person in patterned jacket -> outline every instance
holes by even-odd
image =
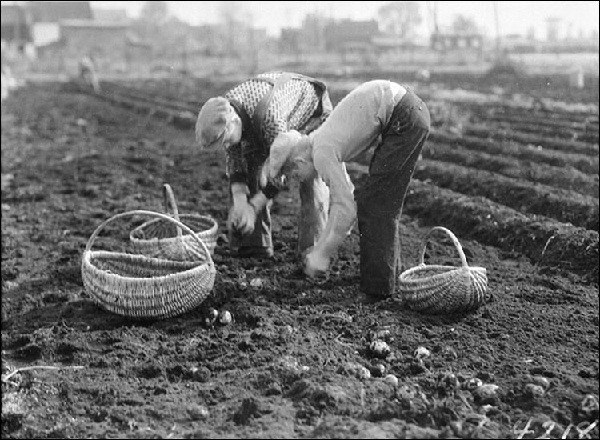
[[[228,220],[230,248],[239,256],[273,256],[270,209],[273,200],[280,187],[272,181],[262,189],[260,185],[260,173],[273,141],[279,134],[294,130],[308,134],[321,125],[332,110],[332,106],[325,84],[314,79],[299,74],[282,72],[272,72],[262,74],[243,82],[227,92],[224,97],[211,98],[200,109],[195,127],[196,139],[201,148],[225,148],[227,155],[226,171],[229,180],[232,203]],[[298,249],[300,254],[315,244],[327,221],[329,198],[328,188],[320,177],[314,176],[300,182],[300,197],[301,201],[298,238]]]

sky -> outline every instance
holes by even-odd
[[[255,26],[266,28],[269,35],[278,36],[282,27],[296,27],[300,25],[305,14],[316,12],[338,19],[347,18],[358,20],[376,19],[378,7],[389,2],[383,1],[248,1],[232,2],[210,1],[167,1],[170,12],[179,18],[192,24],[215,23],[219,22],[222,3],[234,3],[242,15],[253,21]],[[599,30],[599,1],[498,1],[499,28],[501,34],[526,34],[530,28],[534,29],[536,37],[544,39],[545,35],[545,18],[556,17],[561,19],[561,34],[567,34],[570,27],[573,36],[577,36],[581,28],[588,37],[593,30]],[[494,1],[438,1],[438,20],[441,25],[450,24],[456,14],[462,14],[475,20],[488,35],[495,35]],[[107,9],[126,9],[129,17],[137,17],[145,1],[91,1],[92,7]],[[421,31],[427,33],[431,27],[426,4],[434,2],[419,1],[424,19],[420,27]]]

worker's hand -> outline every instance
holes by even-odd
[[[254,207],[246,201],[245,202],[235,203],[230,211],[228,221],[228,228],[235,230],[243,235],[251,234],[254,230],[254,226],[256,219],[256,213]]]
[[[325,275],[325,274],[329,267],[331,258],[313,247],[306,252],[304,259],[304,273],[309,277],[313,278]]]

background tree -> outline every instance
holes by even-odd
[[[479,32],[479,28],[476,22],[471,17],[467,17],[461,14],[456,14],[452,23],[452,28],[455,33],[472,34]]]
[[[166,1],[146,1],[143,6],[140,12],[139,20],[150,24],[159,25],[163,24],[169,17],[169,13],[168,6]]]
[[[185,56],[190,25],[180,20],[175,16],[169,12],[167,2],[163,1],[147,1],[144,4],[137,19],[133,22],[132,27],[133,32],[143,41],[152,45],[154,56],[159,57],[169,56],[179,59]]]
[[[236,1],[221,1],[219,5],[219,11],[220,21],[222,28],[222,32],[225,38],[225,48],[228,54],[239,55],[243,50],[243,45],[248,43],[246,36],[248,25],[248,14],[242,2]]]
[[[398,1],[388,3],[380,7],[378,11],[378,20],[382,31],[389,34],[395,35],[401,38],[410,38],[414,30],[422,21],[422,17],[420,11],[420,6],[418,2],[410,1]]]

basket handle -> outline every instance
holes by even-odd
[[[442,231],[446,233],[451,239],[455,247],[458,252],[463,267],[469,267],[464,253],[461,245],[459,241],[455,235],[448,229],[444,227],[438,226],[431,229],[426,236],[423,243],[423,248],[420,257],[420,264],[423,265],[427,242],[431,235],[436,231]]]
[[[164,208],[166,213],[172,213],[173,217],[178,221],[180,220],[177,204],[175,198],[174,193],[171,187],[167,182],[163,186],[163,198]],[[177,236],[181,238],[182,236],[182,230],[178,225],[177,230]]]
[[[85,252],[89,252],[101,230],[109,223],[119,218],[132,215],[148,215],[161,218],[175,224],[187,232],[198,242],[205,253],[211,266],[215,265],[208,249],[203,241],[195,234],[193,230],[181,222],[168,215],[156,212],[144,210],[133,210],[118,214],[117,214],[101,223],[92,234],[87,243],[85,248]],[[195,252],[191,247],[190,249]]]

